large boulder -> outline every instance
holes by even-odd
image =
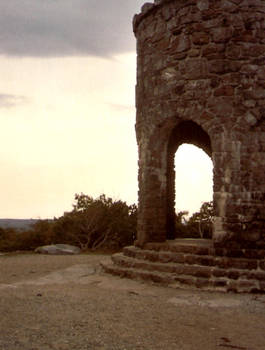
[[[56,244],[52,245],[48,245],[39,247],[35,249],[35,252],[38,253],[56,255],[68,255],[79,254],[81,250],[80,249],[79,247],[74,246],[66,244]]]

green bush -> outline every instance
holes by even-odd
[[[104,194],[95,199],[82,193],[75,195],[75,200],[72,211],[64,213],[61,217],[50,220],[39,220],[34,224],[30,230],[23,232],[12,229],[0,229],[0,251],[33,250],[39,246],[59,243],[78,245],[82,250],[104,248],[116,250],[133,243],[136,233],[137,209],[136,205],[127,205],[127,203],[120,200],[115,201]]]

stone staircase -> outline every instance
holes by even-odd
[[[246,292],[265,293],[265,250],[230,250],[229,252],[224,249],[218,249],[214,248],[211,240],[199,239],[178,239],[173,241],[168,241],[164,243],[146,243],[143,249],[133,246],[125,247],[122,252],[112,255],[110,263],[102,263],[103,271],[122,277],[144,280],[162,284],[173,287],[197,288],[205,290],[230,292]]]

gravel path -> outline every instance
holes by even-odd
[[[102,255],[54,256],[27,254],[25,255],[4,255],[0,257],[0,350],[109,350],[155,350],[159,349],[194,350],[236,349],[243,350],[265,350],[265,295],[247,295],[212,293],[190,290],[172,289],[106,275],[100,270],[99,262],[110,258]]]

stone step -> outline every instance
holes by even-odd
[[[147,243],[141,248],[133,246],[125,247],[122,253],[117,253],[112,256],[112,262],[104,268],[106,272],[129,278],[138,278],[169,285],[191,287],[195,287],[210,290],[245,292],[265,292],[265,261],[263,252],[255,253],[245,250],[241,255],[237,252],[227,256],[224,251],[216,255],[216,251],[211,240],[201,239],[178,239],[161,243]]]
[[[228,249],[226,248],[220,248],[214,247],[212,240],[206,239],[176,239],[172,241],[168,241],[161,243],[153,243],[155,242],[146,243],[143,248],[144,250],[159,251],[164,251],[176,253],[194,254],[198,255],[221,256],[239,258],[254,259],[258,260],[261,259],[265,259],[265,249],[233,249],[232,247]]]
[[[112,256],[112,260],[114,264],[123,267],[141,269],[149,271],[153,271],[169,273],[174,274],[180,274],[191,275],[199,277],[207,277],[207,278],[211,276],[211,267],[205,266],[197,266],[173,263],[166,263],[152,262],[145,260],[129,257],[121,253],[117,253]]]
[[[183,253],[201,255],[211,255],[214,253],[214,249],[213,245],[212,240],[204,239],[176,239],[172,241],[168,241],[161,243],[157,243],[153,242],[147,243],[143,246],[145,250],[158,251],[164,251],[176,253]]]
[[[174,279],[172,274],[162,273],[160,273],[156,271],[150,271],[142,269],[137,269],[130,267],[130,268],[122,266],[116,264],[111,261],[111,262],[106,263],[106,262],[100,264],[105,272],[125,278],[139,279],[145,281],[152,281],[152,282],[165,284],[167,285],[174,282]]]
[[[164,251],[162,250],[158,251],[152,250],[142,249],[132,246],[128,247],[125,247],[123,250],[124,255],[131,257],[140,259],[144,259],[153,262],[161,262],[166,263],[171,262],[176,263],[199,264],[205,266],[213,266],[215,261],[213,256],[207,255],[198,255],[189,253],[181,252]]]
[[[217,267],[221,269],[230,269],[249,270],[247,271],[253,270],[258,271],[265,276],[265,264],[264,260],[250,259],[243,258],[223,257],[210,255],[206,255],[191,253],[185,249],[182,251],[176,252],[164,250],[157,250],[141,249],[134,246],[130,246],[123,249],[123,254],[126,256],[137,259],[146,260],[152,262],[168,263],[172,263],[192,265],[197,265],[211,267]]]
[[[193,288],[195,287],[204,290],[228,292],[228,291],[239,292],[265,292],[265,281],[250,280],[244,279],[232,280],[228,278],[211,276],[210,278],[207,278],[189,275],[172,273],[158,271],[149,269],[149,270],[144,269],[138,265],[138,268],[130,266],[131,267],[122,265],[116,263],[118,262],[114,257],[114,261],[107,263],[102,263],[101,265],[105,272],[121,277],[145,281],[149,281],[176,288]]]
[[[219,278],[233,280],[238,280],[238,279],[263,281],[265,284],[265,271],[255,270],[257,269],[252,270],[236,268],[232,268],[226,269],[215,266],[207,266],[187,264],[183,263],[179,263],[150,262],[150,261],[137,258],[129,257],[121,253],[117,253],[112,256],[113,263],[122,267],[141,269],[148,271],[153,271],[169,273],[180,275],[186,275],[203,278]]]

